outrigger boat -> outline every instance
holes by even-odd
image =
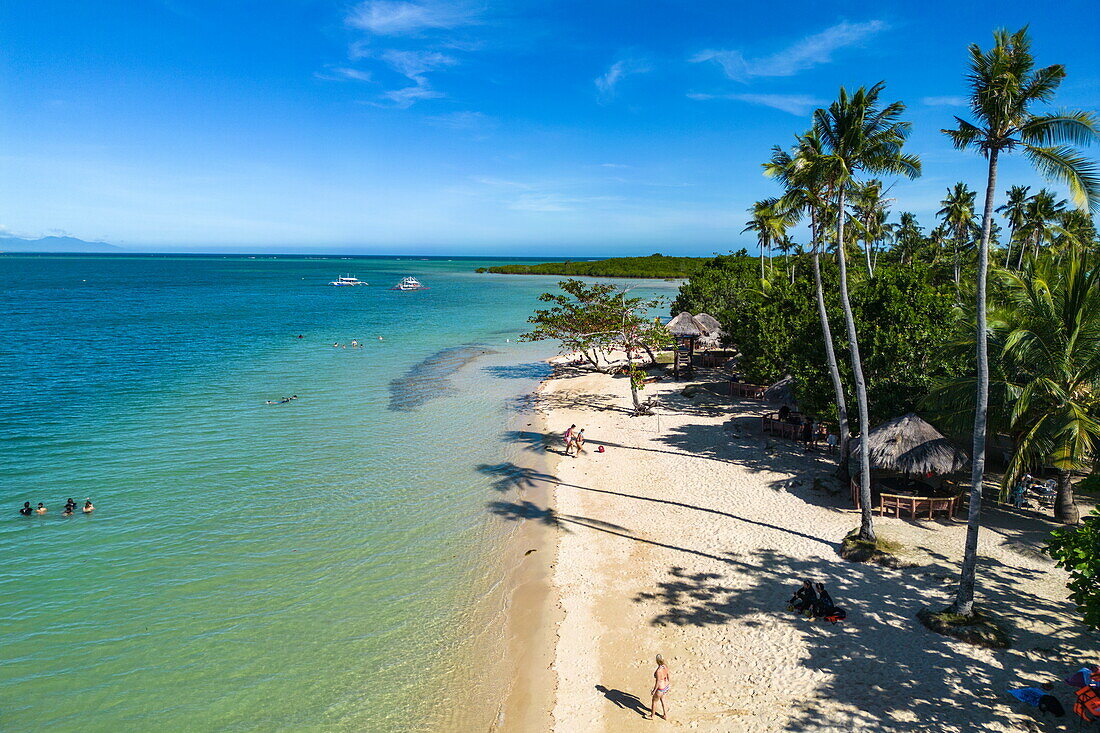
[[[409,291],[429,289],[421,283],[415,278],[411,276],[407,276],[401,280],[398,284],[390,289],[394,290],[405,291]]]
[[[367,283],[349,275],[348,276],[338,277],[336,281],[332,281],[328,284],[334,286],[346,286],[369,285]]]

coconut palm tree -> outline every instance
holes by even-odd
[[[775,178],[784,186],[785,192],[778,206],[793,216],[808,212],[810,221],[810,240],[815,288],[815,295],[824,342],[827,365],[833,385],[840,441],[840,454],[838,464],[838,474],[845,486],[849,483],[848,463],[850,434],[845,394],[833,343],[833,338],[824,296],[820,265],[820,255],[822,247],[822,232],[827,220],[830,197],[822,164],[823,153],[820,139],[811,130],[798,137],[793,150],[789,153],[778,146],[773,147],[771,159],[763,165],[766,175]]]
[[[960,253],[967,250],[977,228],[974,219],[974,202],[977,194],[960,181],[953,188],[949,189],[946,198],[940,202],[942,207],[936,214],[942,218],[946,227],[952,232],[954,277],[957,294],[960,287]]]
[[[1100,395],[1100,275],[1095,258],[1076,248],[1065,257],[1043,256],[1028,274],[1002,273],[1008,302],[1000,327],[1005,329],[1002,374],[1006,380],[1006,394],[1014,401],[1009,422],[1011,434],[1018,436],[1016,450],[1005,479],[1045,465],[1052,465],[1059,475],[1055,514],[1064,523],[1078,522],[1070,474],[1094,455],[1100,438],[1100,422],[1096,413],[1096,400]]]
[[[869,276],[874,277],[874,263],[878,259],[872,256],[876,243],[882,240],[886,234],[885,226],[890,199],[885,198],[881,180],[872,179],[854,189],[852,196],[853,220],[859,224],[864,245],[864,252]]]
[[[1056,200],[1054,193],[1044,188],[1025,202],[1021,232],[1025,236],[1026,245],[1021,248],[1019,259],[1018,268],[1023,266],[1024,254],[1030,251],[1033,256],[1037,255],[1040,247],[1053,236],[1054,230],[1066,208],[1066,202],[1062,200]]]
[[[1010,230],[1009,240],[1005,260],[1005,269],[1010,266],[1012,250],[1012,245],[1018,232],[1025,223],[1026,207],[1030,186],[1013,186],[1006,193],[1007,200],[1005,204],[996,208],[996,212],[1002,214],[1008,222]]]
[[[901,212],[899,222],[895,235],[895,248],[900,258],[901,264],[905,265],[913,261],[924,242],[922,231],[914,214],[910,212]]]
[[[754,203],[749,211],[752,216],[741,233],[752,231],[756,233],[757,238],[760,249],[760,256],[761,280],[766,279],[764,265],[766,248],[768,252],[769,265],[771,260],[770,250],[773,244],[786,236],[786,224],[783,217],[777,213],[775,206],[777,202],[777,198],[768,198]]]
[[[885,85],[881,82],[869,88],[860,88],[851,95],[842,87],[836,100],[827,109],[819,108],[814,112],[813,131],[820,140],[823,152],[818,161],[828,191],[836,196],[838,259],[840,271],[840,295],[846,323],[860,425],[860,491],[862,515],[859,537],[864,540],[875,541],[871,505],[868,433],[869,429],[867,390],[849,294],[845,250],[845,227],[847,194],[857,184],[860,173],[920,176],[920,160],[915,156],[901,151],[910,131],[910,124],[899,119],[906,108],[900,101],[880,107],[879,97]]]
[[[974,419],[972,476],[967,535],[959,587],[952,610],[961,615],[972,615],[985,454],[989,375],[987,344],[986,284],[989,245],[999,156],[1018,149],[1042,174],[1065,183],[1078,207],[1100,202],[1100,184],[1095,165],[1071,146],[1091,143],[1097,136],[1096,122],[1090,113],[1076,111],[1036,114],[1031,111],[1035,105],[1051,101],[1066,72],[1061,64],[1036,69],[1026,27],[1013,34],[1001,29],[994,33],[994,47],[985,53],[977,44],[970,44],[970,105],[976,124],[956,117],[957,128],[944,131],[958,149],[975,148],[987,158],[988,167],[976,283],[976,348],[977,382]]]

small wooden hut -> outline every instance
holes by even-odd
[[[688,312],[682,312],[669,321],[666,326],[674,339],[674,352],[673,370],[675,379],[679,379],[682,373],[689,376],[692,372],[692,362],[696,344],[705,334],[705,328]]]

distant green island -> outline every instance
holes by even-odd
[[[677,279],[689,278],[701,269],[704,263],[713,258],[695,257],[677,257],[654,254],[648,256],[611,258],[602,260],[553,262],[531,265],[512,264],[478,268],[478,273],[555,275],[574,276]]]

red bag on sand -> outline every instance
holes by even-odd
[[[606,451],[605,450],[604,446],[601,445],[597,447],[597,451],[598,453],[602,453]]]

